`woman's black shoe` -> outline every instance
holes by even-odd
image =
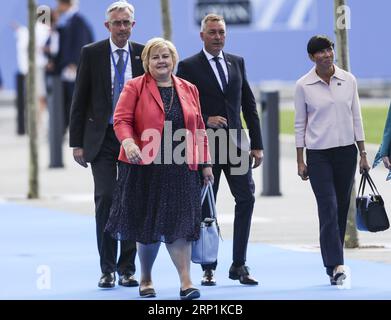
[[[140,297],[145,298],[151,298],[156,297],[156,293],[154,289],[155,288],[147,288],[143,289],[139,288],[139,293]]]
[[[336,273],[333,277],[330,277],[330,284],[333,285],[343,285],[343,283],[346,278],[346,274],[343,272],[338,272],[340,273]]]
[[[335,267],[333,271],[333,275],[334,276],[330,277],[330,281],[331,285],[343,285],[343,283],[346,278],[345,270],[344,269],[343,265],[339,265]]]
[[[195,288],[189,288],[185,290],[180,290],[180,299],[183,300],[191,300],[196,299],[200,297],[200,293],[199,289]]]

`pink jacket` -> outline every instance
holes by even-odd
[[[117,103],[114,115],[114,130],[116,135],[120,142],[127,138],[133,138],[140,149],[142,154],[142,162],[138,164],[148,164],[152,163],[158,153],[162,137],[162,133],[164,125],[165,115],[163,103],[156,82],[148,72],[142,76],[137,77],[128,81],[123,90]],[[179,98],[183,113],[186,132],[186,143],[187,149],[186,162],[191,170],[198,170],[198,163],[205,163],[210,162],[207,137],[200,109],[199,95],[196,86],[185,80],[172,75],[173,84]],[[128,162],[125,152],[121,145],[119,160],[124,162]]]

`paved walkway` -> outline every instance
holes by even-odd
[[[179,283],[177,274],[165,246],[161,246],[152,274],[157,295],[156,299],[140,299],[137,288],[126,288],[119,286],[109,290],[97,288],[97,283],[100,272],[94,232],[95,222],[91,215],[86,215],[63,213],[56,210],[5,203],[0,203],[0,260],[0,273],[8,276],[3,279],[0,289],[0,299],[35,300],[116,300],[142,302],[154,305],[159,300],[179,300]],[[273,245],[254,243],[249,243],[247,256],[251,264],[251,273],[261,284],[257,286],[245,286],[228,278],[228,272],[231,262],[232,241],[226,239],[220,243],[219,264],[216,273],[217,285],[213,287],[202,287],[199,283],[202,274],[201,267],[191,264],[191,275],[194,283],[201,291],[201,300],[235,300],[235,304],[242,305],[243,300],[374,300],[391,299],[391,288],[388,281],[391,268],[390,264],[345,259],[351,271],[344,287],[330,286],[328,277],[321,266],[321,256],[317,253],[300,252],[279,248]],[[136,260],[136,278],[140,277],[138,258]],[[137,310],[144,305],[137,304]],[[259,305],[254,307],[257,312]],[[203,305],[208,302],[200,301]]]

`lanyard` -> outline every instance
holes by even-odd
[[[119,83],[120,89],[121,92],[125,81],[125,75],[126,69],[131,51],[130,44],[128,44],[129,47],[129,51],[127,55],[126,59],[124,63],[124,67],[121,74],[119,72],[117,66],[115,62],[114,56],[112,51],[110,51],[113,65],[114,67],[115,73],[117,77]]]

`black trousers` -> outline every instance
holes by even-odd
[[[91,164],[94,181],[95,210],[97,243],[100,257],[100,266],[103,273],[113,272],[117,271],[120,274],[128,273],[135,274],[135,266],[136,246],[135,242],[127,241],[120,241],[120,254],[117,262],[118,241],[114,239],[104,230],[109,217],[110,209],[112,202],[112,198],[117,178],[117,167],[118,163],[117,159],[119,153],[120,145],[114,133],[112,124],[107,129],[105,138],[100,151],[97,156]]]
[[[317,201],[320,231],[320,245],[323,263],[326,268],[326,273],[331,276],[336,265],[344,265],[343,247],[351,193],[357,164],[357,149],[354,144],[349,146],[339,147],[321,150],[306,150],[309,179]]]
[[[69,126],[70,118],[70,113],[72,100],[74,88],[75,86],[75,82],[63,81],[63,105],[64,111],[63,109],[64,115],[64,128],[64,134],[65,134]]]
[[[227,164],[221,164],[217,153],[212,170],[213,170],[214,180],[213,188],[216,201],[217,201],[217,196],[221,174],[223,171],[226,178],[231,192],[235,200],[235,211],[233,235],[233,265],[238,267],[245,264],[246,260],[247,247],[250,231],[251,221],[255,200],[254,194],[255,190],[255,185],[252,176],[251,168],[250,164],[244,174],[236,174],[235,171],[239,165],[233,165],[229,160]],[[209,216],[209,207],[206,200],[202,207],[203,217]],[[201,266],[203,270],[210,269],[215,270],[217,265],[217,261],[214,263]],[[250,161],[246,151],[244,161]],[[241,151],[239,149],[238,154],[240,155]]]

